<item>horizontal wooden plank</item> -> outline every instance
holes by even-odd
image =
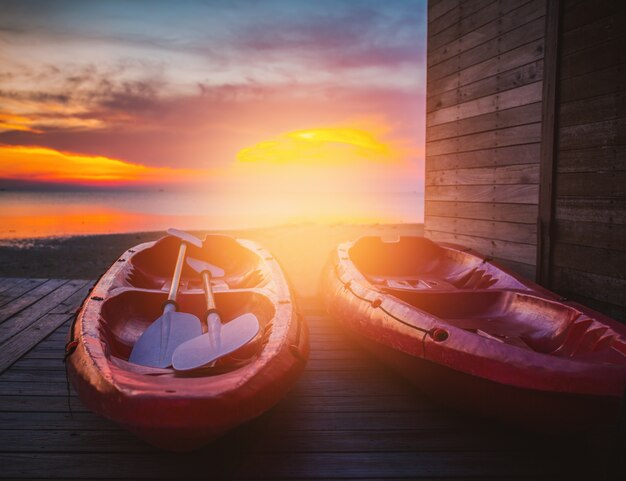
[[[586,149],[560,151],[558,155],[557,168],[557,173],[582,172],[620,171],[626,171],[626,145],[602,145]]]
[[[626,117],[626,88],[624,91],[608,93],[603,95],[565,102],[561,102],[559,108],[559,126],[564,127],[586,124],[614,119],[618,119],[621,117]]]
[[[96,281],[86,280],[84,285],[77,291],[55,307],[49,312],[54,313],[61,313],[74,314],[78,309],[89,294]],[[61,333],[65,340],[66,332]]]
[[[486,97],[513,89],[542,80],[543,76],[543,61],[537,61],[506,71],[501,72],[495,75],[472,82],[454,89],[439,93],[427,91],[427,113],[440,109],[449,107],[475,99]]]
[[[564,240],[555,242],[553,252],[553,262],[555,266],[579,270],[589,273],[593,273],[617,279],[626,280],[626,271],[623,266],[626,266],[626,247],[623,246],[621,250],[617,250],[572,244],[569,239],[562,239]]]
[[[584,27],[601,19],[613,15],[621,10],[620,6],[622,2],[611,0],[597,0],[595,1],[588,1],[568,2],[567,8],[563,10],[562,28],[565,32],[569,32],[581,34],[585,33]],[[577,30],[577,32],[571,32]]]
[[[545,0],[533,0],[528,2],[516,5],[513,5],[514,9],[506,13],[502,13],[496,18],[476,29],[470,32],[453,39],[448,43],[438,48],[429,47],[428,58],[428,68],[452,57],[460,55],[484,43],[497,43],[492,40],[504,33],[511,31],[522,25],[545,15]]]
[[[612,172],[607,172],[559,173],[556,182],[556,197],[572,196],[589,197],[626,197],[626,171],[620,171]]]
[[[619,37],[612,38],[600,43],[596,43],[584,49],[562,58],[560,63],[559,78],[564,79],[589,73],[619,64],[623,64],[626,60],[626,50],[620,47],[626,42],[626,35],[623,30]]]
[[[531,266],[535,266],[536,254],[536,247],[533,245],[474,236],[470,236],[459,234],[453,234],[444,232],[425,230],[425,235],[435,241],[452,243],[471,248],[484,255],[500,259],[509,260]]]
[[[541,103],[537,102],[503,110],[496,110],[495,112],[483,114],[478,116],[436,125],[428,125],[426,141],[431,141],[498,129],[538,122],[542,121],[541,110]]]
[[[427,155],[425,165],[426,172],[450,169],[459,169],[479,167],[538,163],[540,146],[539,143],[520,145],[473,151],[453,153],[435,156],[433,155]]]
[[[626,323],[626,306],[622,306],[593,299],[577,293],[572,293],[568,293],[570,301],[571,301],[598,312],[622,323]]]
[[[30,350],[39,342],[49,334],[69,319],[72,315],[64,314],[56,314],[48,313],[6,341],[2,346],[0,353],[0,374],[14,363],[18,359]],[[63,350],[61,347],[58,351],[58,360],[62,359]]]
[[[501,55],[508,51],[536,40],[543,38],[545,33],[545,17],[540,17],[520,27],[506,33],[502,33],[496,40],[483,43],[469,50],[463,52],[449,59],[432,66],[428,68],[428,79],[434,81],[464,69]]]
[[[626,145],[626,117],[581,125],[567,126],[559,129],[559,151],[584,149],[612,145]]]
[[[3,302],[4,297],[1,294],[5,292],[6,290],[11,289],[22,283],[28,280],[24,278],[4,278],[4,277],[0,279],[0,302]]]
[[[473,430],[445,430],[423,429],[413,431],[378,431],[372,436],[364,436],[362,431],[313,431],[304,436],[300,433],[294,432],[281,433],[281,437],[269,436],[253,448],[257,452],[343,452],[370,452],[457,451],[474,452],[478,450],[527,452],[533,444],[549,446],[536,437],[532,442],[521,433],[510,433],[505,431],[481,430],[479,437]],[[108,432],[106,437],[96,431],[55,431],[44,433],[33,432],[25,436],[22,430],[0,430],[0,445],[5,446],[4,452],[69,452],[82,453],[89,452],[132,453],[157,451],[147,445],[136,440],[131,434],[121,431]],[[239,453],[245,453],[245,446],[243,446]]]
[[[536,222],[538,212],[536,205],[530,204],[512,204],[490,203],[462,202],[452,202],[426,201],[424,209],[425,216],[434,216],[497,221],[504,221],[524,223],[532,223]]]
[[[555,266],[552,275],[552,289],[568,297],[584,296],[595,299],[599,301],[626,307],[626,280],[559,266]]]
[[[509,0],[500,0],[498,1],[479,5],[472,2],[464,2],[460,7],[464,9],[462,15],[457,15],[457,21],[453,23],[450,27],[438,32],[431,30],[429,25],[428,39],[429,51],[435,51],[444,45],[451,44],[455,40],[479,29],[483,26],[498,18],[499,16],[512,10],[519,6],[519,1]]]
[[[519,262],[514,261],[495,257],[493,261],[500,265],[508,268],[521,275],[527,279],[534,281],[536,280],[536,266]]]
[[[536,82],[491,95],[437,110],[427,114],[428,140],[434,140],[430,133],[430,129],[438,125],[468,119],[466,123],[483,120],[489,122],[479,130],[491,130],[504,126],[499,124],[498,120],[502,117],[502,122],[511,125],[517,125],[540,121],[542,116],[537,116],[534,110],[522,110],[513,108],[540,102],[542,98],[542,82]],[[494,112],[500,115],[482,119],[478,116]],[[450,138],[453,135],[445,135]],[[443,137],[439,135],[434,137]]]
[[[471,236],[477,236],[492,239],[519,242],[529,244],[536,244],[537,240],[537,229],[535,223],[528,224],[457,218],[430,216],[426,214],[424,225],[426,230]]]
[[[87,281],[81,280],[73,280],[62,284],[57,289],[42,297],[36,302],[32,304],[15,315],[8,321],[0,325],[0,344],[7,342],[11,338],[35,322],[39,318],[47,313],[80,289],[86,285]]]
[[[531,124],[506,128],[485,132],[436,141],[426,143],[426,156],[442,155],[452,153],[489,149],[507,146],[529,144],[539,142],[541,133],[541,123],[535,123]]]
[[[626,10],[623,6],[622,2],[613,2],[612,12],[602,16],[602,8],[593,8],[593,16],[584,18],[584,23],[580,23],[576,28],[571,28],[572,26],[568,25],[572,10],[578,7],[569,8],[565,9],[564,18],[564,26],[569,28],[564,30],[562,38],[562,51],[561,55],[566,56],[616,37],[623,33],[623,27],[626,23]],[[622,8],[615,8],[618,4]],[[587,6],[592,5],[590,2]]]
[[[523,476],[543,474],[563,474],[565,466],[558,466],[558,457],[546,466],[536,463],[520,463],[517,455],[507,452],[481,453],[469,453],[415,452],[410,456],[400,453],[335,453],[305,454],[294,453],[291,457],[280,454],[256,454],[246,457],[246,462],[242,464],[240,459],[227,457],[227,453],[221,453],[221,457],[213,455],[208,451],[213,479],[336,479],[338,474],[344,478],[378,478],[388,476],[391,466],[395,477],[416,478],[471,475],[479,477],[488,476],[501,478],[506,475]],[[12,453],[0,455],[0,462],[5,468],[3,474],[9,476],[31,478],[44,471],[55,477],[64,479],[97,476],[107,479],[129,478],[134,479],[160,479],[168,477],[179,479],[206,479],[207,473],[196,464],[198,453],[165,456],[151,453],[138,453],[124,456],[118,455],[112,463],[110,453],[88,453],[77,455],[70,453]],[[519,465],[519,469],[511,469],[515,460]],[[484,462],[487,456],[490,462]]]
[[[436,19],[449,12],[460,4],[460,0],[442,0],[438,1],[428,1],[428,22],[431,22]]]
[[[539,60],[543,58],[544,52],[543,38],[529,43],[504,53],[498,56],[467,68],[455,73],[439,79],[427,81],[427,90],[430,96],[450,90],[456,89],[462,86],[478,80],[496,75],[502,72],[518,68]]]
[[[463,29],[480,21],[480,16],[491,15],[497,6],[497,1],[491,0],[476,0],[471,2],[459,2],[458,5],[447,11],[445,15],[441,15],[433,20],[428,22],[428,41],[434,45],[447,39],[458,35]]]
[[[581,245],[622,251],[626,250],[626,224],[619,223],[586,222],[557,219],[555,223],[555,240],[565,242],[570,244]]]
[[[557,219],[578,222],[597,222],[613,224],[626,224],[626,206],[621,198],[616,197],[614,198],[604,198],[588,196],[582,197],[563,197],[555,199],[555,215]]]
[[[565,102],[603,95],[614,92],[618,90],[624,90],[626,87],[626,69],[624,64],[612,64],[607,67],[574,77],[561,79],[559,85],[559,96],[561,102]]]
[[[52,292],[64,284],[65,284],[69,281],[62,279],[50,279],[39,284],[10,302],[0,307],[0,323],[5,322],[8,318],[22,310],[38,301],[43,297]]]
[[[493,185],[471,186],[426,186],[425,193],[425,200],[468,202],[507,203],[532,204],[537,204],[538,198],[538,185],[534,184],[523,184],[521,185]]]
[[[460,476],[464,475],[485,476],[498,476],[511,474],[512,455],[489,454],[489,462],[485,463],[484,454],[474,455],[463,453],[452,454],[448,453],[425,453],[415,452],[410,457],[389,453],[369,453],[365,455],[354,453],[325,454],[317,456],[293,454],[283,461],[279,455],[253,457],[242,473],[244,477],[253,475],[259,465],[271,467],[264,472],[267,477],[278,479],[293,479],[300,476],[312,478],[321,478],[328,477],[340,470],[345,477],[384,477],[387,471],[386,466],[393,464],[394,477],[420,478],[426,476]],[[515,474],[524,475],[534,474],[563,473],[557,465],[549,467],[533,465],[533,463],[528,463],[522,468],[515,470]]]
[[[0,293],[0,306],[4,307],[6,305],[33,289],[44,283],[47,279],[23,279],[19,282],[13,283],[9,288]]]
[[[425,181],[425,185],[429,186],[448,185],[485,185],[496,184],[500,185],[511,184],[533,184],[539,182],[539,164],[523,164],[518,165],[461,169],[434,171],[427,172]]]

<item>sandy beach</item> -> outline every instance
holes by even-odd
[[[0,242],[0,277],[95,279],[101,275],[121,253],[132,246],[160,238],[165,232],[142,232],[121,234],[78,236],[51,238],[13,239]],[[298,224],[259,229],[224,231],[218,233],[256,240],[272,252],[280,262],[297,293],[302,296],[315,296],[321,270],[332,249],[341,242],[367,235],[383,236],[389,238],[405,235],[423,235],[423,224],[379,224],[365,225],[337,224],[331,225],[309,224]],[[196,236],[203,237],[208,231],[195,231]]]

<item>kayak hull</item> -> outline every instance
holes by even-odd
[[[325,268],[321,289],[328,311],[360,344],[419,388],[446,404],[458,409],[540,431],[587,430],[614,423],[619,419],[626,382],[625,328],[620,324],[582,306],[560,300],[558,296],[466,249],[448,244],[439,245],[422,238],[404,238],[396,243],[384,243],[381,239],[366,240],[367,250],[357,241],[340,245]],[[491,275],[489,282],[468,289],[462,273],[477,267]],[[388,263],[397,267],[386,272],[380,257],[387,257]],[[405,261],[408,255],[423,256],[422,260]],[[459,279],[465,284],[460,288],[454,285]],[[570,348],[574,341],[578,342],[576,349]],[[593,335],[595,344],[586,339]]]
[[[68,357],[68,371],[71,382],[86,407],[115,422],[152,445],[168,450],[183,451],[197,449],[235,427],[260,415],[280,401],[298,378],[308,358],[308,330],[296,307],[287,282],[276,260],[265,250],[253,242],[208,235],[201,250],[190,246],[188,255],[226,266],[225,278],[213,280],[215,301],[224,323],[246,312],[254,313],[262,327],[259,335],[248,344],[220,361],[213,367],[184,373],[135,365],[128,360],[134,342],[159,314],[168,292],[167,270],[175,263],[177,243],[171,236],[135,247],[124,254],[100,279],[83,305],[70,332],[72,352]],[[206,307],[200,279],[190,269],[184,270],[177,302],[180,310],[204,317]],[[214,252],[225,257],[216,260]]]

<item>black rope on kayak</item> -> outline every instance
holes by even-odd
[[[357,298],[371,304],[373,308],[378,308],[390,317],[404,325],[411,328],[424,333],[423,342],[425,341],[425,336],[430,334],[433,338],[438,328],[429,329],[425,329],[414,325],[397,316],[383,307],[382,304],[382,299],[378,298],[371,300],[357,293],[353,290],[351,281],[343,281],[337,269],[337,265],[335,265],[335,272],[339,281],[343,284],[344,288]]]

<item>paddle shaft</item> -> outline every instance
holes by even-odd
[[[219,348],[220,344],[221,319],[217,311],[213,294],[210,282],[211,273],[206,270],[202,272],[203,286],[205,292],[207,307],[206,321],[207,325],[207,330],[213,345]]]
[[[177,260],[168,297],[168,301],[175,302],[179,285],[183,267],[186,252],[187,244],[182,241],[180,246]]]

